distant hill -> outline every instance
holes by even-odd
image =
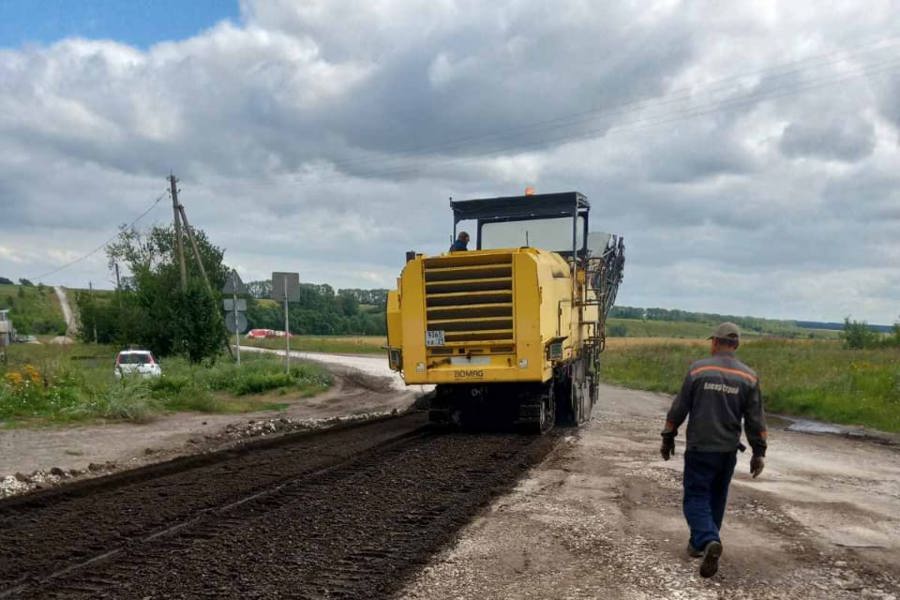
[[[9,316],[17,332],[21,335],[63,335],[66,331],[66,326],[61,308],[55,293],[52,287],[41,285],[19,285],[18,284],[0,284],[0,309],[9,309]]]

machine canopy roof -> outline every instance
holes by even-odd
[[[450,202],[456,224],[464,220],[477,220],[485,222],[512,221],[523,219],[568,217],[586,213],[590,206],[586,197],[578,192],[555,193],[476,199]]]

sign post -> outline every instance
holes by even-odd
[[[235,281],[237,279],[237,275],[236,271],[232,271],[232,288],[233,312],[235,323],[238,321],[237,298],[237,285]],[[240,335],[236,326],[235,331],[236,362],[236,363],[239,368],[241,363],[240,346]]]
[[[287,278],[283,278],[283,285],[284,306],[285,328],[285,342],[286,346],[285,353],[285,373],[289,375],[290,359],[290,340],[289,317],[289,312],[287,288]]]
[[[247,326],[246,318],[243,313],[246,309],[246,300],[236,298],[238,293],[244,293],[244,286],[235,269],[233,270],[226,283],[223,289],[223,293],[232,295],[231,299],[224,299],[224,307],[226,311],[232,311],[229,315],[230,319],[226,319],[226,325],[228,329],[233,330],[235,335],[236,363],[238,367],[241,363],[240,348],[240,335]]]
[[[290,341],[289,318],[289,301],[299,301],[299,274],[288,272],[273,272],[272,277],[272,299],[283,301],[283,305],[285,322],[285,372],[289,374],[290,362]]]

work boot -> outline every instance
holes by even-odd
[[[704,546],[703,557],[699,572],[701,577],[708,578],[716,574],[718,568],[718,564],[723,548],[721,543],[717,541],[711,541]]]
[[[688,542],[686,550],[689,557],[694,558],[699,558],[703,556],[703,551],[696,548],[689,542]]]

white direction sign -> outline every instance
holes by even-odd
[[[229,312],[236,310],[239,312],[245,312],[247,309],[247,303],[246,299],[237,299],[236,305],[232,298],[224,298],[223,301],[224,310]]]

